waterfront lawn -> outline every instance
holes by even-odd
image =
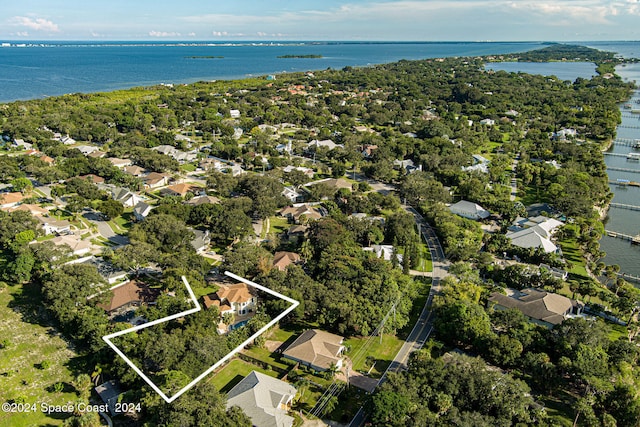
[[[576,239],[566,238],[558,241],[563,253],[563,257],[572,264],[568,271],[571,274],[585,278],[589,278],[586,268],[586,264],[582,252]]]
[[[0,291],[0,336],[2,340],[0,347],[0,375],[1,379],[0,402],[21,401],[25,403],[38,405],[35,412],[16,413],[0,412],[0,425],[16,427],[41,425],[52,426],[62,425],[64,417],[57,415],[48,416],[40,411],[40,404],[59,405],[79,399],[72,384],[74,376],[69,366],[79,359],[71,346],[49,324],[45,314],[40,310],[38,291],[31,287],[15,285],[7,287]],[[63,383],[62,392],[56,392],[51,389],[55,383]]]

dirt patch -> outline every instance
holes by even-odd
[[[283,343],[282,341],[265,340],[265,348],[271,352],[273,352],[280,347]]]

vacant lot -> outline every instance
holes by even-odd
[[[78,398],[72,385],[73,375],[66,365],[77,355],[54,329],[48,326],[43,326],[42,317],[38,315],[37,304],[32,305],[23,302],[33,300],[30,295],[19,286],[11,286],[0,291],[0,341],[3,347],[0,351],[0,403],[15,401],[37,405],[37,412],[25,413],[8,413],[0,411],[0,425],[16,427],[27,426],[57,426],[63,423],[60,415],[49,416],[40,412],[40,404],[59,405],[69,402],[75,402]],[[61,382],[63,386],[61,391],[55,391],[52,386]]]

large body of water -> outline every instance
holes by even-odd
[[[129,42],[93,43],[87,42],[33,43],[22,46],[12,43],[0,46],[0,102],[6,102],[80,92],[88,93],[164,83],[188,83],[201,80],[230,79],[279,73],[380,64],[405,59],[422,59],[439,57],[476,56],[513,53],[544,47],[542,42],[431,42],[397,43],[293,42],[271,44],[259,43],[139,43]],[[574,80],[578,77],[589,78],[595,74],[595,66],[589,63],[567,63],[555,62],[546,64],[516,63],[488,64],[489,68],[517,72],[525,72],[556,76],[565,80]],[[640,247],[621,240],[605,237],[601,241],[602,249],[607,252],[606,263],[619,263],[623,272],[640,276]],[[606,224],[607,229],[634,235],[640,232],[640,212],[611,208]],[[599,49],[616,52],[624,57],[640,57],[640,42],[581,42],[580,44]],[[618,129],[619,138],[640,139],[640,130],[627,126],[640,126],[640,114],[638,118],[623,110],[623,126]],[[640,188],[623,189],[613,185],[614,202],[640,206]],[[640,82],[640,63],[618,68],[618,72],[623,78]],[[609,167],[640,168],[638,163],[627,162],[625,158],[608,156],[606,160]],[[621,178],[640,181],[640,174],[609,171],[610,180]],[[321,55],[323,58],[277,58],[283,55]],[[630,147],[616,145],[611,149],[617,153],[629,153]]]
[[[0,102],[29,99],[80,92],[97,92],[163,83],[188,83],[204,80],[244,78],[250,76],[351,66],[364,66],[406,60],[458,56],[475,56],[521,52],[543,47],[540,42],[439,42],[393,43],[295,42],[274,44],[256,43],[126,43],[81,43],[75,42],[17,44],[4,42],[0,48]],[[283,55],[321,55],[321,58],[277,58]]]

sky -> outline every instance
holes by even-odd
[[[2,0],[0,11],[0,40],[166,40],[195,41],[262,40],[267,41],[290,40],[461,41],[583,41],[609,40],[640,40],[640,0],[356,0],[346,1],[324,0],[247,0],[225,1],[201,0],[22,0],[18,1]]]

